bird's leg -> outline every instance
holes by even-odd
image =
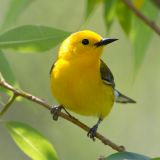
[[[63,107],[62,105],[56,105],[52,106],[52,107],[50,111],[53,116],[53,120],[58,120],[59,113],[60,113]]]
[[[77,119],[74,117],[62,106],[62,108],[65,112],[66,114],[72,118]]]
[[[102,120],[102,118],[99,118],[97,123],[91,128],[90,129],[87,135],[89,137],[94,140],[92,141],[95,141],[95,138],[97,130],[99,125]]]
[[[53,116],[53,120],[58,120],[58,116],[60,115],[58,115],[61,111],[63,109],[67,115],[75,119],[77,119],[73,117],[63,106],[64,105],[55,105],[53,106],[52,107],[50,111]]]

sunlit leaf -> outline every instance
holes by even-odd
[[[55,150],[51,143],[45,138],[36,130],[28,125],[24,123],[11,121],[7,123],[7,127],[13,139],[20,149],[27,155],[32,159],[37,160],[57,160],[57,155]]]
[[[150,160],[150,158],[146,156],[140,154],[129,152],[118,152],[120,153],[116,153],[111,155],[104,159],[107,160]]]
[[[92,14],[95,8],[98,3],[99,2],[102,0],[87,0],[86,3],[86,7],[85,16],[85,20]]]
[[[122,2],[124,1],[119,0],[117,8],[117,16],[120,24],[124,32],[128,35],[129,35],[131,27],[132,21],[132,13],[128,7]]]
[[[24,13],[25,8],[26,10],[27,8],[34,0],[11,0],[9,6],[8,10],[4,19],[3,25],[2,28],[8,27],[9,26],[16,21],[16,19],[20,16],[23,11]]]
[[[138,18],[134,16],[133,18],[133,22],[131,34],[131,38],[134,48],[135,66],[135,70],[136,72],[139,68],[143,60],[147,49],[152,38],[153,32],[147,25]],[[158,13],[158,9],[149,1],[145,1],[142,8],[141,7],[141,12],[142,12],[150,19],[155,20],[157,17]]]
[[[27,26],[21,26],[10,30],[0,35],[0,48],[3,49],[13,49],[23,53],[32,53],[45,51],[50,49],[53,48],[65,38],[70,34],[70,33],[57,29],[45,26],[29,25],[25,25]]]
[[[5,80],[10,84],[15,87],[18,86],[18,85],[15,78],[11,68],[6,58],[5,57],[5,56],[1,50],[0,51],[0,72]],[[1,87],[0,91],[5,91],[7,90],[3,90]]]
[[[115,20],[116,13],[116,9],[118,0],[104,0],[104,19],[106,26],[107,30],[109,31],[113,22],[114,18]]]
[[[160,157],[155,157],[157,158],[153,158],[150,160],[160,160]]]

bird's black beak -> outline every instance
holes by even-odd
[[[100,46],[106,45],[115,41],[119,39],[111,38],[105,38],[99,41],[100,42],[95,43],[95,46],[99,47]]]

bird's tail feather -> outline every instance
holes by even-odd
[[[136,101],[124,95],[115,89],[114,91],[115,97],[115,102],[122,103],[136,103]]]

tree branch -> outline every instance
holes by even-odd
[[[131,10],[132,10],[135,15],[139,18],[153,30],[159,35],[160,35],[160,27],[158,26],[157,25],[154,21],[149,20],[148,17],[147,17],[140,12],[130,1],[131,0],[123,0],[124,4]]]
[[[160,0],[152,0],[152,4],[153,2],[155,6],[159,9],[160,9]]]
[[[8,90],[12,91],[15,96],[20,96],[26,99],[28,99],[28,100],[36,103],[39,104],[49,110],[51,110],[52,106],[48,104],[48,103],[41,99],[31,94],[18,89],[16,89],[9,84],[3,79],[0,76],[0,86],[7,89]],[[125,151],[125,147],[124,146],[120,146],[114,143],[110,140],[101,135],[102,134],[96,133],[96,138],[100,140],[100,141],[106,145],[110,146],[113,149],[119,152],[121,152]],[[86,125],[75,118],[67,115],[68,114],[66,114],[62,112],[61,111],[58,115],[63,118],[69,121],[78,126],[84,130],[88,132],[90,128]]]

